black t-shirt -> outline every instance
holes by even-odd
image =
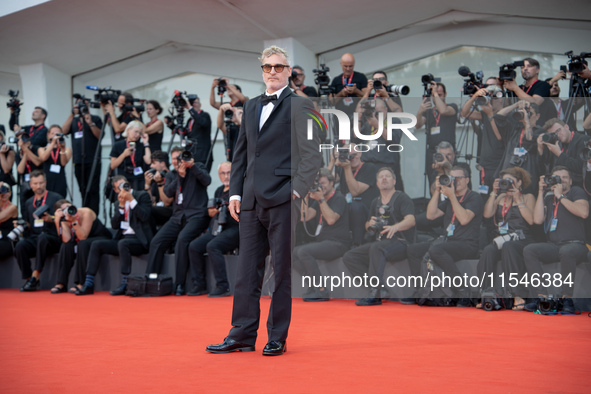
[[[585,226],[584,219],[573,214],[566,209],[564,205],[555,200],[555,195],[552,193],[544,197],[545,213],[545,218],[544,229],[547,235],[548,240],[553,243],[559,245],[568,241],[578,241],[585,242]],[[583,189],[574,185],[571,190],[564,194],[566,199],[572,201],[583,200],[587,200],[587,196]],[[556,215],[557,221],[557,225],[555,231],[550,231],[554,216],[555,204],[558,204]]]
[[[343,74],[336,76],[332,81],[330,86],[334,88],[334,93],[336,94],[340,92],[345,86],[351,83],[356,85],[357,89],[361,90],[367,86],[367,78],[364,74],[354,71],[352,76],[345,78]]]
[[[313,86],[307,86],[301,91],[305,94],[310,97],[318,97],[318,94],[316,90]]]
[[[427,145],[429,149],[434,149],[441,141],[447,141],[455,147],[456,141],[456,122],[458,110],[458,107],[455,103],[447,104],[455,110],[455,114],[448,116],[441,116],[435,108],[427,110],[423,115],[426,120]]]
[[[388,225],[393,225],[402,221],[406,215],[415,215],[414,204],[411,198],[405,193],[400,191],[396,191],[386,205],[389,206],[388,210],[383,209],[384,213],[381,212],[380,208],[383,204],[380,195],[371,202],[369,219],[373,216],[387,220]],[[415,228],[413,227],[401,233],[410,244],[414,241],[414,236]]]
[[[332,225],[328,225],[323,217],[321,223],[320,221],[322,214],[318,201],[310,199],[311,203],[310,207],[316,211],[316,217],[308,223],[315,223],[317,225],[313,228],[314,234],[317,230],[317,226],[320,222],[322,226],[319,236],[314,240],[318,242],[328,240],[336,241],[345,244],[350,244],[349,221],[349,209],[345,197],[340,192],[335,191],[334,195],[326,201],[331,210],[340,215],[339,219]]]
[[[45,147],[47,144],[47,135],[48,129],[44,124],[39,126],[32,126],[34,125],[24,127],[25,133],[28,137],[30,142],[31,142],[31,146],[40,147]]]
[[[356,170],[352,170],[355,180],[369,185],[368,189],[356,197],[352,197],[353,200],[360,199],[368,209],[369,209],[372,202],[379,194],[376,184],[376,177],[377,169],[370,163],[362,163],[361,166]],[[340,180],[338,190],[343,196],[347,196],[349,189],[346,181],[344,168],[336,166],[336,174]]]
[[[457,217],[454,217],[453,207],[448,198],[438,204],[438,208],[444,212],[444,228],[447,234],[453,219],[453,224],[455,228],[452,235],[447,236],[448,239],[454,241],[465,241],[477,247],[479,242],[480,234],[480,228],[484,205],[483,199],[478,193],[468,190],[464,196],[457,198],[463,208],[469,210],[474,213],[474,217],[467,225],[461,225]]]
[[[130,122],[134,120],[133,116],[131,111],[126,111],[117,117],[119,123],[124,123],[128,125],[129,125]],[[115,133],[115,132],[111,126],[112,130],[112,142],[113,144],[118,141],[121,141],[123,137],[122,138],[122,133]]]
[[[527,95],[532,96],[537,95],[544,98],[544,100],[540,106],[539,110],[540,116],[538,123],[539,125],[543,125],[546,121],[552,118],[556,117],[556,111],[554,106],[549,99],[551,86],[546,81],[538,80],[533,84],[529,88],[524,85],[520,85],[520,87]]]
[[[143,157],[145,153],[145,149],[143,144],[141,141],[137,141],[134,155],[126,157],[117,169],[117,174],[126,176],[126,177],[131,183],[136,179],[144,178],[143,171],[148,167],[145,163]],[[110,153],[110,158],[118,158],[128,146],[127,140],[115,142]],[[141,168],[143,172],[134,174],[135,168]]]
[[[30,197],[25,203],[25,210],[23,213],[25,219],[30,225],[30,232],[34,235],[38,235],[43,232],[57,236],[57,231],[54,222],[44,222],[42,227],[35,227],[35,218],[33,214],[35,211],[43,206],[48,206],[49,208],[47,212],[50,215],[54,215],[55,212],[54,207],[55,203],[63,197],[56,193],[47,190],[47,194],[43,196],[37,201],[35,196]]]
[[[98,142],[98,138],[93,134],[90,127],[82,118],[77,116],[73,120],[69,132],[72,137],[73,163],[76,164],[92,164],[95,155]],[[99,129],[102,129],[102,121],[100,117],[93,115],[91,115],[92,121]],[[100,149],[98,154],[100,158]]]
[[[498,127],[497,128],[501,134],[502,140],[498,140],[492,128],[489,117],[482,111],[480,111],[482,117],[481,124],[482,126],[480,159],[479,161],[480,165],[486,169],[491,169],[493,173],[498,167],[503,157],[505,149],[505,144],[506,134],[504,137],[502,131],[506,130]]]
[[[207,159],[207,155],[211,146],[211,119],[209,114],[201,109],[198,113],[192,108],[189,112],[190,118],[187,124],[188,133],[187,137],[196,143],[191,149],[196,161],[199,161],[205,163]]]
[[[538,175],[538,168],[537,137],[544,130],[537,126],[534,126],[532,132],[532,139],[528,140],[522,123],[516,121],[510,116],[495,115],[494,119],[499,131],[504,130],[500,133],[506,137],[506,145],[502,160],[495,174],[496,179],[501,170],[513,167],[520,167],[529,172],[532,179],[537,179]],[[527,153],[521,156],[523,162],[519,165],[513,162],[516,148],[523,148]]]
[[[583,153],[585,149],[587,141],[591,138],[583,133],[573,132],[571,141],[568,145],[558,144],[561,146],[562,152],[558,157],[551,153],[545,145],[544,150],[542,155],[538,157],[539,173],[542,174],[550,173],[553,168],[558,165],[567,167],[571,173],[573,181],[573,186],[583,187],[583,170],[586,166],[586,160],[583,159]]]

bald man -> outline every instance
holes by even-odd
[[[349,53],[347,53],[341,56],[340,64],[342,68],[342,74],[335,77],[330,85],[334,88],[335,96],[338,97],[362,97],[363,93],[362,91],[367,85],[367,79],[364,74],[354,71],[355,59],[353,55]]]

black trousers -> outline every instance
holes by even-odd
[[[485,247],[482,252],[478,265],[478,276],[481,277],[485,273],[485,280],[483,284],[483,289],[490,288],[494,288],[498,293],[507,297],[516,296],[524,298],[529,297],[528,289],[519,283],[517,287],[511,287],[508,282],[511,273],[517,273],[520,279],[526,271],[523,255],[523,249],[533,241],[527,240],[506,241],[503,245],[501,250],[493,243]],[[500,259],[501,270],[504,274],[504,288],[500,287],[500,280],[497,275],[497,267]],[[492,284],[488,276],[492,273],[494,274]]]
[[[231,252],[239,246],[239,230],[238,226],[233,226],[223,230],[219,235],[215,236],[209,231],[203,234],[189,244],[189,256],[192,280],[195,287],[205,289],[207,286],[205,264],[206,262],[205,253],[207,253],[216,282],[216,287],[223,288],[229,288],[226,269],[226,264],[224,254]]]
[[[144,247],[141,241],[134,235],[127,235],[119,240],[107,239],[97,240],[93,242],[91,247],[85,274],[96,275],[100,265],[102,256],[106,254],[118,256],[120,257],[121,271],[122,275],[129,275],[131,272],[132,256],[137,256],[148,253],[148,249]]]
[[[97,215],[99,214],[100,196],[101,196],[100,189],[100,182],[101,168],[100,163],[96,166],[96,170],[91,180],[90,176],[91,176],[92,163],[85,163],[84,165],[80,164],[74,164],[74,169],[79,188],[83,201],[83,206],[92,209]],[[86,193],[86,189],[88,184],[91,184],[87,195]],[[94,155],[94,151],[90,154]],[[84,200],[85,194],[87,198]]]
[[[349,216],[350,228],[352,235],[352,241],[354,245],[360,245],[364,243],[365,230],[364,225],[368,218],[369,210],[362,201],[354,200],[349,204]]]
[[[0,239],[0,260],[6,259],[7,258],[13,255],[14,252],[13,247],[13,243],[7,238],[2,238],[4,239]]]
[[[155,225],[159,227],[163,226],[172,216],[173,210],[171,206],[166,207],[156,206],[151,206],[151,214]]]
[[[534,273],[538,273],[540,276],[544,273],[543,264],[560,262],[560,270],[562,282],[566,279],[569,274],[571,274],[570,278],[574,284],[575,280],[577,263],[587,261],[587,255],[588,249],[584,244],[578,243],[569,243],[560,245],[549,243],[537,243],[526,246],[523,253],[527,269],[530,276]],[[572,287],[566,284],[558,288],[562,295],[568,297],[573,297],[574,285]],[[539,293],[543,294],[547,293],[548,287],[530,287],[530,291],[531,297],[537,297]],[[552,275],[551,279],[552,283],[554,278]],[[555,284],[551,283],[552,289]]]
[[[290,201],[275,207],[266,210],[256,203],[254,210],[242,210],[240,214],[240,252],[233,303],[232,322],[233,327],[230,331],[228,337],[239,342],[251,345],[255,345],[260,318],[260,300],[265,264],[265,260],[270,248],[271,254],[271,261],[274,272],[274,284],[270,309],[267,322],[268,341],[286,341],[291,318],[292,301],[291,296],[291,274],[292,230],[295,226],[296,213]]]
[[[318,241],[295,247],[293,253],[293,269],[303,275],[307,275],[313,277],[319,277],[322,275],[319,269],[318,260],[325,260],[329,261],[334,260],[342,256],[347,249],[347,245],[337,241],[331,240]]]
[[[424,242],[411,245],[407,248],[407,253],[412,275],[420,275],[420,265],[425,254],[429,252],[432,261],[436,264],[449,276],[462,276],[455,263],[460,260],[467,259],[474,259],[478,257],[478,246],[460,241],[449,241],[432,244],[431,240],[430,242]]]
[[[30,259],[35,256],[36,258],[34,270],[42,271],[48,255],[58,253],[62,243],[59,237],[55,235],[44,233],[39,234],[41,235],[27,237],[16,243],[14,250],[15,256],[22,274],[22,279],[29,279],[32,275],[31,263]]]
[[[58,284],[68,285],[69,274],[76,261],[76,267],[74,281],[75,284],[84,284],[87,262],[89,254],[90,254],[91,246],[95,241],[106,240],[108,239],[105,237],[100,236],[90,238],[80,241],[77,243],[73,240],[66,243],[62,243],[59,253],[59,265]]]
[[[382,281],[387,260],[388,261],[398,261],[406,258],[407,244],[397,239],[391,240],[383,240],[370,243],[360,246],[347,252],[343,257],[343,261],[351,273],[356,276],[362,276],[365,274],[378,277]]]
[[[173,220],[169,220],[157,233],[150,244],[148,265],[146,273],[161,273],[164,254],[168,248],[176,242],[175,252],[176,264],[176,269],[175,286],[182,285],[184,286],[189,265],[189,244],[206,230],[210,220],[209,215],[205,214],[201,216],[196,216],[188,220],[184,225],[178,224]]]

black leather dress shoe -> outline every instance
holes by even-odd
[[[286,353],[286,342],[278,341],[269,341],[271,342],[267,343],[263,350],[262,354],[265,356],[273,356],[282,355],[285,351]]]
[[[89,295],[94,294],[94,286],[88,286],[84,285],[83,287],[77,290],[75,294],[78,295]]]
[[[207,296],[210,297],[214,298],[219,297],[225,297],[230,295],[230,290],[226,288],[217,287]]]
[[[20,291],[22,292],[35,291],[39,288],[40,284],[40,280],[32,276],[21,288]]]
[[[110,295],[114,296],[125,295],[127,284],[121,284],[117,289],[110,291]]]
[[[186,292],[184,286],[181,285],[177,285],[176,289],[174,294],[177,296],[181,296],[186,294]]]
[[[214,344],[206,346],[206,351],[213,353],[228,353],[237,351],[246,352],[250,352],[255,350],[255,346],[242,343],[236,341],[227,337],[226,336],[223,343],[219,344]]]
[[[207,289],[196,286],[195,286],[186,294],[189,296],[197,296],[204,295],[208,293]]]

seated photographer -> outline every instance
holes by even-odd
[[[313,86],[308,86],[304,85],[305,76],[303,68],[296,65],[292,67],[292,75],[290,81],[290,87],[294,92],[296,94],[303,97],[318,97],[318,94],[316,90]]]
[[[134,97],[129,93],[123,93],[118,96],[116,104],[121,113],[117,118],[113,104],[110,100],[106,104],[101,101],[101,107],[104,114],[109,114],[109,119],[108,121],[112,130],[111,140],[113,145],[123,139],[123,134],[126,130],[128,125],[137,117],[137,112],[133,113],[135,111],[134,104]]]
[[[162,146],[164,124],[162,120],[158,119],[158,115],[162,114],[162,108],[158,101],[154,100],[148,100],[145,105],[146,113],[150,120],[145,125],[145,132],[149,137],[149,143],[152,151],[160,151]]]
[[[526,189],[532,181],[529,175],[523,168],[514,167],[501,171],[500,175],[502,179],[496,179],[488,199],[484,207],[483,217],[487,219],[492,217],[495,228],[493,242],[483,249],[478,266],[478,276],[481,277],[496,273],[497,262],[501,259],[501,266],[506,278],[510,278],[510,273],[518,273],[522,276],[526,271],[523,261],[523,248],[534,241],[530,226],[534,224],[533,214],[535,202],[534,194],[522,194],[522,190]],[[524,297],[524,289],[518,282],[518,287],[514,288],[508,287],[495,289],[497,294],[501,294],[505,298],[514,298],[513,310],[522,310],[525,304]],[[490,287],[485,281],[484,289]],[[477,304],[477,308],[482,306]]]
[[[144,132],[144,125],[138,121],[131,121],[127,126],[125,130],[127,136],[126,140],[119,141],[114,143],[110,155],[110,169],[117,175],[124,175],[135,190],[144,190],[145,184],[144,171],[151,163],[151,152],[148,137]]]
[[[35,291],[39,286],[39,278],[48,255],[57,253],[61,245],[53,220],[54,208],[55,203],[63,197],[46,189],[46,176],[42,170],[37,169],[32,172],[29,184],[34,195],[26,201],[23,207],[23,221],[16,221],[14,224],[16,235],[22,238],[15,244],[14,253],[23,277],[26,281],[22,288],[21,291]],[[34,271],[31,270],[31,257],[36,257]]]
[[[562,312],[567,313],[574,313],[573,295],[577,263],[586,261],[588,249],[585,244],[585,221],[589,215],[589,205],[586,194],[580,187],[572,185],[572,178],[569,170],[563,166],[557,166],[552,171],[550,176],[541,176],[539,182],[539,191],[534,210],[534,223],[543,224],[548,242],[531,244],[526,247],[523,254],[525,262],[530,278],[534,274],[539,275],[540,283],[544,283],[543,272],[543,264],[560,262],[560,272],[562,285],[557,296],[562,298],[563,305]],[[525,310],[533,312],[537,310],[539,301],[538,295],[547,291],[547,288],[536,287],[532,285],[530,295],[535,299],[525,305]]]
[[[389,85],[385,71],[377,71],[373,73],[372,78],[368,80],[367,87],[363,91],[363,97],[368,99],[371,95],[375,98],[381,97],[385,102],[389,112],[403,112],[401,99],[399,95],[404,87],[402,86],[396,86],[394,91],[391,91],[393,87]],[[396,90],[397,87],[400,90]]]
[[[344,196],[333,188],[335,179],[330,170],[323,168],[318,172],[318,185],[313,186],[306,197],[301,201],[301,214],[300,219],[310,233],[316,237],[309,243],[295,247],[293,251],[293,268],[303,276],[309,276],[314,279],[322,276],[318,266],[318,260],[332,261],[342,256],[345,251],[349,249],[350,243],[348,207]],[[303,296],[303,300],[313,302],[330,300],[328,289],[310,287]]]
[[[243,108],[241,107],[232,107],[230,103],[226,103],[221,105],[217,118],[217,127],[221,130],[224,135],[224,140],[226,152],[226,160],[231,162],[233,157],[234,147],[237,140],[242,118]]]
[[[240,86],[234,84],[230,84],[229,79],[224,77],[214,78],[212,84],[210,94],[210,105],[216,109],[220,109],[222,102],[216,100],[215,95],[216,97],[215,89],[218,88],[218,95],[223,96],[223,92],[227,92],[232,107],[242,107],[245,102],[248,101],[248,97],[244,96],[242,93]]]
[[[421,265],[431,261],[444,271],[447,276],[462,276],[456,265],[457,261],[464,259],[474,259],[478,257],[480,228],[484,203],[478,193],[472,192],[468,186],[470,178],[469,169],[463,166],[453,166],[449,175],[441,175],[436,178],[436,188],[428,204],[426,213],[427,219],[433,220],[443,216],[446,235],[433,241],[414,244],[407,248],[407,253],[412,275],[419,275],[421,271]],[[469,306],[469,291],[465,288],[459,288],[455,291],[460,299],[457,306]],[[424,258],[428,252],[428,261]],[[441,202],[441,195],[446,197]]]
[[[0,182],[5,182],[8,187],[13,186],[16,184],[13,173],[13,168],[15,161],[16,156],[15,151],[15,145],[9,145],[4,133],[0,129]]]
[[[584,152],[591,137],[575,131],[571,131],[568,125],[557,118],[552,118],[546,122],[543,127],[546,132],[538,136],[537,140],[539,173],[548,173],[549,170],[557,166],[563,166],[567,168],[572,175],[573,186],[583,187],[583,178],[581,169],[585,166]]]
[[[536,124],[540,118],[539,109],[538,105],[524,101],[520,101],[500,110],[495,118],[495,122],[500,131],[500,135],[504,137],[505,149],[502,160],[499,167],[495,173],[496,178],[501,170],[513,167],[519,167],[528,171],[532,179],[537,179],[538,170],[537,143],[538,135],[542,133],[543,129]],[[537,190],[534,185],[530,185],[530,188],[524,192],[535,194]]]
[[[86,266],[92,243],[97,240],[106,239],[111,239],[111,233],[97,217],[96,213],[89,208],[77,208],[65,199],[60,199],[54,206],[55,213],[54,218],[55,225],[62,242],[59,253],[59,271],[57,283],[50,291],[54,294],[66,292],[70,272],[74,264],[74,259],[76,262],[76,273],[74,279],[75,287],[71,288],[70,292],[75,293],[81,288],[85,278]]]
[[[74,171],[83,201],[83,206],[91,208],[98,215],[100,202],[100,183],[101,167],[100,163],[101,149],[97,150],[102,128],[102,121],[100,117],[89,113],[89,109],[90,101],[82,96],[79,95],[68,117],[62,126],[63,134],[72,136],[72,147]],[[93,164],[96,159],[96,166],[94,174],[91,175]]]
[[[506,129],[499,130],[496,124],[494,115],[503,108],[503,99],[492,95],[498,89],[495,84],[486,88],[478,89],[466,102],[461,111],[461,116],[479,123],[473,124],[475,132],[479,132],[479,139],[480,147],[479,151],[480,179],[481,179],[479,192],[485,195],[489,193],[495,180],[494,175],[502,159],[505,150],[504,139],[500,132]]]
[[[193,289],[187,293],[190,297],[207,294],[205,259],[207,253],[216,282],[215,288],[208,297],[222,297],[230,295],[230,290],[226,270],[226,265],[224,254],[230,253],[239,246],[239,224],[228,212],[229,196],[229,187],[231,168],[231,162],[222,162],[218,167],[218,174],[222,184],[214,193],[214,197],[208,204],[208,214],[211,219],[209,229],[189,244],[189,258],[193,285]]]
[[[154,221],[154,225],[158,228],[162,226],[169,220],[172,215],[172,206],[173,198],[167,196],[164,192],[165,177],[169,170],[168,153],[161,151],[156,151],[152,153],[152,161],[150,170],[146,171],[144,175],[145,179],[145,191],[149,193],[152,202],[151,215]]]
[[[429,184],[434,183],[434,178],[431,172],[433,154],[436,153],[436,147],[441,141],[448,141],[455,150],[456,136],[456,124],[458,108],[454,103],[448,105],[445,101],[447,94],[445,85],[439,82],[431,81],[427,90],[429,96],[424,97],[416,116],[417,118],[416,130],[420,129],[424,124],[426,132],[426,164],[425,171],[429,179]]]
[[[398,261],[406,258],[406,250],[408,245],[414,241],[414,228],[415,222],[413,202],[410,197],[403,192],[395,190],[396,180],[395,176],[390,168],[384,167],[379,170],[376,176],[376,182],[380,195],[372,201],[369,219],[365,224],[366,235],[369,243],[350,250],[343,257],[343,261],[352,274],[358,276],[368,275],[378,277],[382,282],[386,261]],[[382,304],[379,287],[372,288],[367,298],[356,301],[356,305],[361,306],[377,305]]]
[[[174,169],[167,173],[164,188],[164,194],[170,198],[174,198],[172,215],[170,219],[157,233],[150,244],[148,263],[146,273],[160,273],[165,252],[176,243],[175,250],[176,265],[175,294],[182,295],[186,293],[185,284],[189,261],[188,249],[190,243],[207,229],[210,219],[207,213],[207,187],[211,182],[211,178],[203,163],[195,161],[189,152],[179,147],[174,147],[171,152],[171,158]]]
[[[65,167],[72,156],[72,149],[66,146],[64,135],[60,126],[56,125],[51,125],[47,134],[48,144],[44,147],[38,148],[37,153],[39,159],[43,166],[43,170],[46,175],[47,183],[47,190],[55,192],[66,198],[68,190],[65,171]]]
[[[190,118],[187,124],[187,138],[191,140],[194,143],[190,149],[195,160],[204,164],[208,172],[210,172],[213,161],[213,154],[210,152],[212,144],[211,137],[211,128],[212,122],[209,114],[201,109],[201,104],[199,98],[197,97],[193,99],[189,99],[190,108],[189,111]]]
[[[14,227],[13,222],[17,219],[18,213],[17,205],[11,203],[11,194],[12,194],[10,186],[5,182],[0,181],[0,261],[13,255],[13,242],[18,239],[18,235],[13,233],[12,234]]]
[[[336,188],[341,194],[345,196],[346,200],[349,205],[350,229],[352,233],[352,239],[353,245],[360,245],[364,243],[364,236],[365,232],[363,226],[367,219],[371,203],[378,196],[378,190],[375,183],[375,179],[377,170],[373,164],[361,161],[362,153],[355,150],[355,143],[350,143],[342,146],[335,150],[331,158],[327,169],[332,171],[336,164],[335,175],[335,181],[340,185]]]
[[[94,279],[98,271],[102,258],[104,254],[119,256],[122,281],[118,288],[109,293],[114,296],[124,295],[127,287],[127,279],[131,272],[132,256],[137,256],[148,253],[153,234],[150,222],[150,197],[145,191],[133,190],[124,176],[114,176],[112,180],[113,189],[117,196],[118,206],[111,220],[111,226],[116,233],[113,239],[105,239],[97,240],[91,244],[85,275],[84,286],[76,291],[76,295],[88,295],[94,293]],[[83,271],[78,275],[84,275]]]

